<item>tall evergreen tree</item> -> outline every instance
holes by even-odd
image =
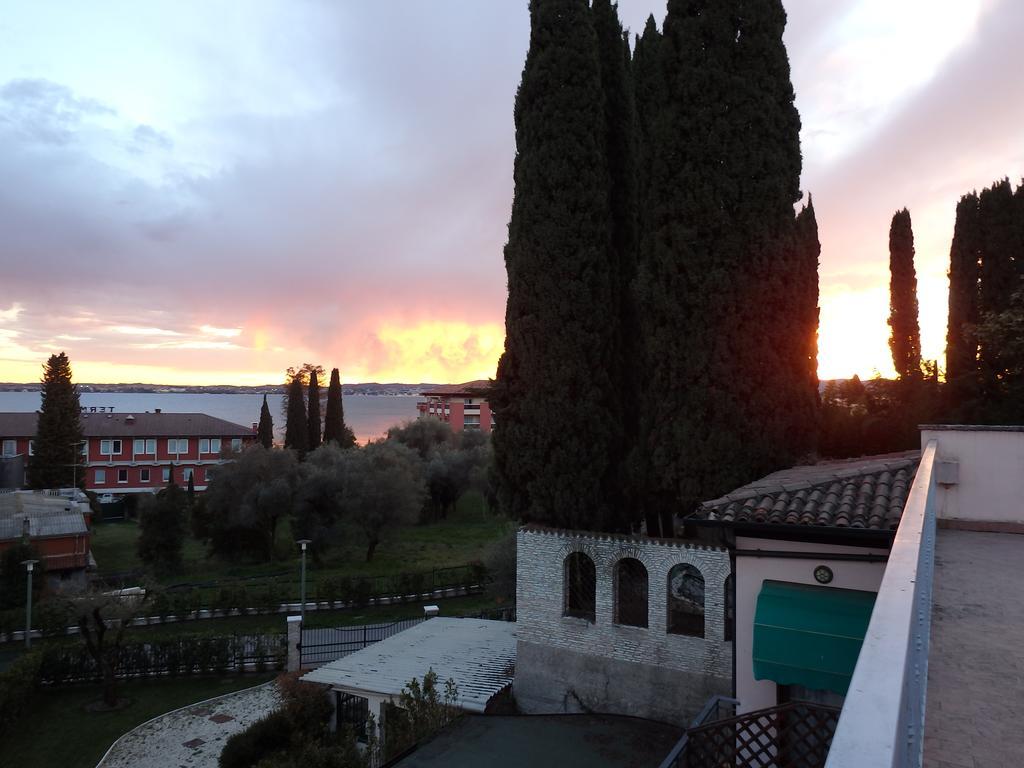
[[[622,435],[621,405],[614,387],[619,333],[619,268],[612,245],[606,117],[597,40],[587,0],[530,0],[531,39],[515,107],[517,153],[514,170],[515,192],[505,256],[508,279],[505,350],[500,360],[492,399],[497,425],[493,438],[500,505],[510,517],[566,527],[594,528],[611,519],[621,484],[613,458],[620,449]]]
[[[325,444],[332,441],[343,448],[352,447],[355,443],[355,439],[351,430],[345,425],[344,416],[343,397],[339,369],[334,367],[331,372],[327,397],[323,440]]]
[[[82,440],[79,394],[72,380],[72,369],[67,355],[62,352],[51,355],[44,367],[41,391],[41,407],[38,413],[36,434],[34,438],[33,453],[29,460],[28,479],[30,487],[37,489],[70,487],[74,480],[81,488],[85,480],[84,464],[79,445]]]
[[[668,90],[652,143],[648,220],[642,234],[637,285],[644,342],[640,456],[645,458],[646,505],[660,514],[662,535],[671,535],[673,515],[791,461],[809,447],[815,415],[807,394],[807,340],[815,330],[794,322],[789,313],[795,275],[800,274],[800,253],[796,243],[793,205],[800,197],[799,123],[782,35],[786,17],[779,0],[754,2],[670,0],[664,27],[663,49]],[[795,333],[805,341],[793,343]]]
[[[888,321],[891,331],[889,343],[894,366],[900,379],[908,381],[918,380],[921,376],[921,352],[916,273],[914,262],[915,250],[910,212],[905,208],[893,214],[889,235],[890,301],[890,316]]]
[[[300,377],[294,376],[288,385],[288,407],[286,420],[285,443],[285,448],[295,449],[301,459],[308,450],[307,421],[307,414],[304,399],[303,384]]]
[[[258,441],[264,448],[269,449],[273,447],[273,419],[267,402],[267,398],[265,393],[261,409],[257,433],[258,437]]]
[[[596,523],[603,530],[629,532],[635,523],[626,499],[634,495],[636,471],[630,472],[627,463],[628,452],[635,443],[638,427],[634,405],[640,395],[636,364],[639,330],[632,285],[636,275],[636,257],[638,228],[636,111],[629,47],[615,5],[609,0],[593,0],[591,8],[597,43],[604,103],[606,155],[608,160],[611,237],[611,256],[614,268],[612,289],[617,293],[618,336],[613,354],[616,358],[615,369],[611,371],[613,392],[617,393],[618,410],[622,421],[622,439],[615,444],[609,459],[619,478],[616,484],[619,490],[614,503],[608,507],[609,518]]]
[[[307,443],[309,451],[315,450],[321,443],[320,391],[318,376],[318,372],[314,369],[309,375],[307,408],[308,412],[307,435]]]
[[[797,268],[793,278],[792,302],[795,331],[791,338],[794,346],[793,355],[797,361],[796,376],[797,387],[795,400],[794,441],[798,451],[816,449],[821,422],[818,365],[819,286],[818,271],[821,248],[812,197],[808,195],[808,202],[796,216],[796,236]]]
[[[957,206],[954,232],[950,254],[948,323],[946,341],[946,376],[949,405],[955,410],[973,397],[974,380],[977,369],[977,341],[973,331],[978,323],[979,288],[981,243],[979,224],[979,197],[973,192],[962,197]]]

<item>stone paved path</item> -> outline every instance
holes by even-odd
[[[218,758],[227,738],[274,710],[279,702],[276,687],[272,681],[258,687],[230,694],[161,716],[136,728],[119,739],[96,768],[216,768]]]
[[[939,530],[937,540],[926,713],[924,768],[1013,768],[1024,764],[1024,741],[1019,720],[1024,711],[1024,535]]]

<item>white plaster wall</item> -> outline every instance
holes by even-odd
[[[615,660],[655,665],[687,672],[729,678],[732,673],[732,642],[724,642],[724,585],[731,568],[727,550],[670,541],[552,530],[523,528],[518,533],[517,573],[517,619],[519,640]],[[670,569],[681,562],[699,569],[705,580],[705,638],[667,634],[667,580]],[[613,575],[615,563],[626,556],[641,560],[649,573],[647,629],[613,624]],[[595,622],[563,616],[564,560],[573,551],[584,551],[595,563],[597,579]]]
[[[1006,431],[987,430],[983,429],[973,430],[923,429],[921,433],[922,449],[931,440],[938,440],[937,460],[958,462],[958,483],[948,486],[939,486],[938,518],[990,522],[1024,523],[1024,430]]]
[[[822,559],[797,559],[736,556],[736,697],[740,702],[737,711],[741,713],[777,705],[777,685],[771,681],[753,679],[753,629],[757,598],[764,581],[768,580],[877,592],[884,572],[885,562],[862,562],[828,559],[827,554],[889,554],[886,549],[869,549],[855,547],[737,537],[736,550],[764,550],[823,553]],[[832,569],[835,578],[829,585],[821,585],[814,579],[813,571],[819,565],[825,565]]]

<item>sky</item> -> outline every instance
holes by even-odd
[[[502,347],[506,282],[502,253],[513,193],[513,103],[529,40],[527,0],[383,0],[109,1],[0,0],[0,381],[37,381],[46,356],[66,350],[78,381],[189,384],[280,382],[286,367],[311,362],[341,369],[343,381],[458,382],[493,376]],[[909,207],[916,237],[923,354],[940,360],[944,348],[948,254],[959,196],[1008,175],[1017,184],[1024,173],[1024,58],[1024,2],[1010,0],[789,0],[786,39],[802,124],[803,190],[813,196],[822,241],[819,374],[824,378],[893,373],[888,348],[888,226],[894,211]],[[636,33],[651,12],[661,26],[666,0],[619,0],[623,23]]]

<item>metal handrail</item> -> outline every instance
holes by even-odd
[[[936,528],[936,481],[933,474],[938,442],[931,439],[925,448],[894,541],[826,764],[826,768],[920,768],[923,758],[923,740]]]
[[[715,695],[709,699],[691,723],[689,727],[659,766],[659,768],[676,768],[678,760],[687,746],[689,738],[689,730],[696,728],[706,723],[710,718],[713,712],[717,713],[719,708],[723,704],[735,706],[741,703],[736,699],[720,695]]]

